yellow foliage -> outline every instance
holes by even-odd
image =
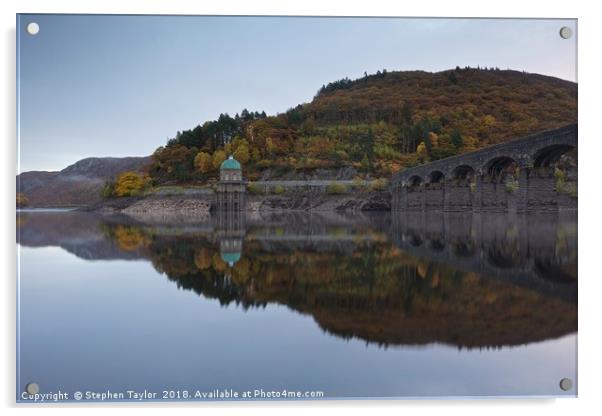
[[[118,177],[115,186],[115,195],[119,197],[128,196],[134,195],[138,193],[145,187],[147,182],[146,178],[139,174],[135,172],[122,172]]]
[[[439,138],[437,134],[433,132],[428,132],[429,138],[433,147],[438,147],[439,145]]]
[[[240,163],[244,165],[249,161],[250,157],[249,149],[247,145],[242,144],[237,147],[237,148],[233,155],[235,159],[239,161]]]
[[[420,159],[425,160],[428,158],[428,154],[426,146],[424,142],[420,142],[420,143],[417,148],[416,151],[417,154]]]
[[[490,115],[487,115],[483,117],[482,121],[483,125],[487,127],[491,127],[495,125],[496,123],[496,119],[494,116]]]
[[[248,148],[250,148],[249,142],[245,139],[240,137],[236,137],[231,143],[232,145],[232,149],[231,147],[232,152],[236,152],[241,146],[245,146]]]
[[[362,190],[366,188],[365,182],[360,176],[356,176],[353,180],[353,188],[356,190]]]
[[[213,165],[214,169],[219,169],[221,164],[227,157],[225,151],[221,150],[218,150],[214,152],[212,160]]]
[[[233,270],[233,280],[238,284],[243,284],[249,279],[250,264],[249,259],[243,258],[234,265]]]
[[[204,248],[200,248],[195,254],[194,258],[194,262],[196,266],[199,270],[205,270],[211,267],[212,263],[212,257],[210,251]]]
[[[375,180],[370,183],[370,189],[373,191],[382,191],[386,189],[387,185],[387,181],[383,178],[380,178]]]
[[[205,152],[199,152],[196,156],[194,160],[194,164],[196,169],[203,173],[209,172],[213,169],[213,165],[211,155]]]
[[[215,252],[212,258],[212,261],[213,269],[218,272],[223,272],[227,270],[227,264],[224,262],[219,253]]]
[[[479,143],[478,139],[472,136],[465,136],[463,142],[463,150],[466,151],[473,151],[477,149]]]
[[[148,237],[142,233],[139,229],[126,226],[120,225],[115,228],[114,232],[114,236],[117,243],[120,248],[126,251],[133,251],[140,248],[144,247],[148,245],[150,241]]]

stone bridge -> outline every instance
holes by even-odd
[[[477,151],[448,158],[405,170],[394,175],[390,185],[393,211],[432,210],[455,211],[518,211],[572,209],[577,208],[576,187],[576,171],[569,172],[564,180],[571,184],[573,192],[557,189],[557,179],[554,173],[554,164],[566,153],[577,148],[577,125],[573,124],[554,130],[547,131],[522,138],[491,146]]]

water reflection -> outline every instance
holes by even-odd
[[[576,218],[570,215],[528,216],[445,214],[408,214],[391,218],[388,214],[347,216],[335,214],[322,215],[298,213],[261,215],[229,212],[198,221],[191,219],[179,224],[154,223],[122,216],[100,216],[88,213],[21,213],[18,219],[18,242],[24,246],[59,246],[85,260],[145,259],[180,288],[192,291],[205,298],[216,299],[223,305],[235,304],[247,309],[279,303],[299,313],[310,315],[325,332],[347,339],[354,338],[384,346],[443,343],[463,348],[501,347],[532,343],[577,332],[577,253]]]

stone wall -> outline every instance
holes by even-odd
[[[501,211],[506,211],[516,206],[516,202],[513,193],[507,190],[505,183],[494,181],[483,181],[481,187],[481,211],[490,211],[494,212]]]
[[[436,210],[443,209],[444,205],[445,191],[445,186],[440,183],[435,184],[430,184],[424,189],[425,195],[425,209]]]
[[[461,183],[455,184],[450,182],[447,191],[447,204],[445,208],[446,211],[460,211],[471,210],[473,205],[473,192],[471,191],[471,187],[469,183]]]

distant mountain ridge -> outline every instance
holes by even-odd
[[[78,161],[60,171],[60,175],[71,176],[83,176],[93,178],[107,178],[114,177],[124,171],[138,171],[142,166],[150,161],[150,157],[90,157]]]
[[[150,164],[150,157],[91,157],[80,160],[58,172],[54,171],[34,171],[24,172],[17,176],[17,192],[24,194],[28,201],[28,205],[35,207],[84,205],[95,203],[101,199],[100,192],[105,182],[114,178],[124,171],[143,171],[146,165]]]

